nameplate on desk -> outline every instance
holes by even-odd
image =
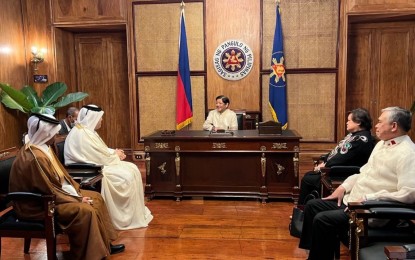
[[[234,134],[235,133],[231,131],[221,130],[218,130],[214,131],[210,131],[210,133],[209,134],[213,136],[233,136]]]
[[[174,136],[175,134],[175,130],[162,130],[161,132],[161,136]]]

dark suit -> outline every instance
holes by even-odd
[[[61,121],[60,119],[61,130],[60,128],[59,135],[65,135],[69,134],[69,132],[71,128],[68,128],[64,120],[66,119],[62,119]]]

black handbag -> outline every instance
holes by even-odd
[[[290,224],[289,225],[290,235],[299,238],[301,237],[303,222],[304,216],[303,205],[299,205],[295,207],[293,207],[293,210]],[[307,195],[306,200],[305,198],[305,203],[309,200],[319,198],[319,194],[318,192],[314,190],[311,194]]]
[[[301,208],[297,207],[294,207],[293,209],[291,222],[289,225],[290,235],[295,237],[299,238],[301,237],[302,229],[303,224],[304,212]]]

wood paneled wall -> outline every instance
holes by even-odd
[[[199,74],[206,75],[206,99],[199,99],[204,103],[193,102],[194,109],[198,111],[202,107],[205,113],[194,115],[195,121],[189,129],[201,129],[201,124],[196,125],[196,121],[203,121],[206,112],[214,107],[215,97],[221,94],[229,96],[231,100],[231,108],[262,112],[263,120],[271,120],[268,104],[270,61],[275,28],[276,12],[276,5],[274,0],[250,1],[229,1],[207,0],[205,1],[190,1],[185,6],[190,68],[193,75]],[[281,3],[284,33],[286,66],[296,74],[285,76],[292,81],[288,85],[289,121],[289,127],[298,130],[306,141],[334,142],[335,138],[335,105],[337,64],[336,59],[338,12],[339,5],[337,0],[321,1],[295,0]],[[171,129],[175,127],[175,91],[176,85],[175,81],[156,82],[166,76],[175,76],[177,67],[178,48],[171,48],[178,45],[177,37],[179,22],[173,23],[180,15],[179,2],[145,1],[135,1],[133,9],[135,58],[139,107],[138,112],[140,137],[159,129]],[[216,51],[222,43],[232,40],[240,41],[249,46],[253,54],[253,68],[245,78],[235,81],[223,79],[216,73],[213,59]],[[148,97],[155,101],[162,96],[163,89],[172,94],[156,109],[147,109],[143,104]],[[156,77],[152,83],[163,88],[155,86],[151,97],[145,96],[140,92],[149,80],[140,80],[145,76]],[[155,113],[160,110],[168,111],[169,117],[156,124],[150,124],[148,118],[164,118],[166,113],[162,115]],[[318,127],[311,127],[305,118],[316,118]],[[147,23],[152,23],[152,28],[142,25]]]
[[[206,3],[206,42],[207,84],[207,105],[208,109],[215,109],[215,97],[222,94],[229,97],[231,101],[231,108],[236,108],[256,111],[260,111],[260,78],[259,80],[261,45],[260,30],[261,14],[260,5],[261,1],[241,0],[208,0]],[[254,60],[253,67],[250,72],[245,78],[235,81],[225,80],[218,75],[215,70],[213,64],[213,60],[214,52],[222,42],[232,39],[241,40],[251,48],[254,56]]]
[[[412,13],[415,8],[415,0],[349,0],[345,0],[345,11],[349,14],[366,14],[364,15],[373,14],[383,14],[383,15],[397,12],[402,13]]]
[[[52,8],[53,18],[53,22],[56,24],[65,24],[72,25],[76,23],[79,24],[89,25],[104,23],[112,24],[121,22],[122,23],[126,22],[127,6],[127,1],[101,0],[79,0],[75,1],[61,0],[50,0]]]
[[[10,85],[18,89],[31,82],[30,52],[31,46],[37,43],[42,44],[45,43],[37,38],[37,24],[29,22],[26,16],[26,12],[28,5],[23,1],[2,1],[0,4],[0,14],[1,20],[0,33],[2,36],[0,39],[0,82]],[[21,145],[22,135],[26,130],[26,124],[27,116],[20,112],[6,108],[3,104],[0,104],[0,149],[10,148],[9,147]],[[28,33],[28,29],[33,30],[33,34]],[[40,6],[42,6],[42,1],[38,1]],[[32,16],[38,16],[35,12]],[[41,11],[41,15],[45,11]]]
[[[134,62],[136,81],[136,98],[135,103],[138,108],[134,111],[137,128],[135,132],[134,149],[140,149],[139,138],[160,129],[175,129],[176,123],[176,97],[179,48],[178,42],[180,29],[180,2],[171,1],[167,2],[139,1],[134,4],[133,9],[133,39],[135,58]],[[194,130],[201,129],[205,116],[206,65],[205,56],[204,2],[199,0],[186,3],[185,8],[185,19],[191,81],[193,108],[193,123],[187,129]],[[144,26],[149,23],[153,26]]]
[[[347,102],[346,109],[349,110],[358,107],[363,107],[368,109],[372,116],[375,122],[383,108],[391,106],[400,106],[408,109],[414,101],[415,91],[415,47],[414,43],[415,37],[415,22],[389,22],[387,23],[359,23],[350,25],[349,34],[348,61],[347,94]],[[415,131],[411,130],[410,137],[415,138]]]
[[[127,73],[128,69],[127,64],[126,41],[124,33],[83,33],[75,35],[77,78],[77,85],[80,91],[90,94],[81,104],[95,104],[103,108],[104,112],[102,127],[98,131],[101,137],[106,143],[110,147],[130,148],[130,136],[125,133],[130,133],[130,126],[128,114],[129,108],[129,95],[128,78]]]
[[[77,92],[76,83],[76,75],[77,77],[76,69],[76,65],[75,58],[76,60],[75,49],[75,43],[74,36],[73,32],[64,30],[61,28],[55,28],[54,33],[54,39],[56,54],[56,64],[57,78],[61,81],[66,83],[68,87],[68,92]],[[64,111],[59,111],[62,118]]]
[[[288,114],[288,128],[297,130],[302,137],[302,142],[334,142],[336,130],[335,125],[336,120],[337,60],[338,24],[339,0],[320,0],[316,1],[298,0],[281,2],[281,22],[283,31],[284,47],[284,57],[286,68],[286,74]],[[275,1],[264,0],[263,4],[262,31],[262,108],[262,120],[273,120],[268,107],[270,63],[275,27],[276,8]],[[310,123],[309,118],[313,118],[313,124]]]
[[[48,74],[50,82],[61,80],[67,82],[70,88],[76,88],[76,68],[72,49],[73,33],[82,30],[88,31],[92,29],[107,30],[126,30],[127,44],[129,99],[132,142],[132,149],[140,149],[139,136],[140,120],[138,102],[138,81],[136,76],[137,70],[135,62],[137,58],[134,25],[133,7],[135,3],[144,1],[132,0],[87,0],[77,1],[55,0],[0,1],[0,10],[2,26],[0,30],[6,37],[0,38],[0,45],[12,46],[12,52],[6,55],[1,52],[2,60],[0,67],[0,81],[9,83],[18,88],[26,84],[32,84],[33,71],[30,65],[30,48],[35,45],[48,49],[44,63],[40,64],[38,74]],[[206,60],[201,69],[197,68],[194,72],[198,83],[207,92],[201,91],[206,97],[204,107],[209,108],[213,107],[213,99],[218,94],[231,95],[232,107],[256,108],[260,107],[261,92],[260,87],[263,80],[258,74],[260,70],[255,66],[248,77],[234,84],[224,81],[220,82],[218,77],[209,65],[212,57],[212,52],[219,43],[228,38],[243,36],[245,42],[249,44],[259,61],[262,48],[259,29],[261,26],[260,1],[237,1],[203,0],[206,29],[204,33],[206,48],[204,55]],[[340,140],[345,134],[345,127],[347,104],[347,68],[349,24],[357,20],[364,21],[371,18],[396,20],[397,15],[408,20],[415,15],[415,2],[411,0],[340,0],[339,52],[337,86],[333,127],[337,134],[335,139]],[[1,104],[0,114],[0,149],[20,144],[21,133],[25,131],[25,115],[5,109]],[[318,141],[302,143],[301,149],[308,152],[302,154],[302,161],[313,154],[318,154],[334,145],[334,144]],[[145,1],[150,2],[179,4],[180,1]],[[38,84],[34,87],[40,92],[46,85]],[[281,0],[282,4],[293,3],[288,0]],[[408,99],[414,99],[413,94],[408,93]],[[240,93],[248,93],[245,97]],[[149,27],[145,23],[141,26]],[[205,77],[206,81],[199,79]],[[189,1],[189,5],[195,1]],[[177,35],[171,38],[177,39]],[[168,61],[174,63],[173,59]]]
[[[355,0],[351,1],[341,0],[340,23],[339,54],[338,95],[338,120],[337,124],[338,134],[338,139],[345,135],[345,129],[341,127],[341,122],[346,121],[347,94],[348,90],[347,86],[348,76],[348,68],[349,44],[349,35],[351,31],[351,23],[358,23],[365,24],[369,23],[390,22],[402,20],[403,21],[414,20],[415,14],[415,0],[402,0],[398,1],[392,0]],[[407,66],[406,63],[394,64],[394,70],[400,70],[401,66]],[[370,39],[364,39],[364,35],[358,39],[353,35],[354,39],[363,43]],[[408,94],[408,99],[415,100],[415,94],[412,90],[412,94]],[[371,82],[361,80],[360,84],[371,84]],[[397,102],[396,105],[406,106],[405,103]],[[357,59],[366,59],[362,56],[358,56]],[[361,70],[368,70],[368,67],[362,67]],[[370,101],[370,97],[366,97],[366,102]],[[377,115],[372,115],[375,120]],[[369,40],[380,40],[373,38]],[[371,37],[368,33],[366,37]]]
[[[27,56],[26,57],[26,61],[30,64],[30,68],[27,73],[30,85],[34,86],[38,93],[42,92],[48,84],[56,81],[56,75],[55,52],[54,43],[52,37],[52,28],[50,25],[50,6],[48,0],[21,0],[22,4],[23,19],[25,31],[25,40],[26,44],[25,48]],[[46,49],[46,53],[44,56],[44,62],[38,65],[38,71],[34,71],[31,63],[30,62],[32,45],[42,50],[42,48]],[[34,83],[33,78],[33,74],[48,75],[49,81],[48,83]]]
[[[74,64],[72,29],[77,26],[82,30],[94,28],[101,30],[118,30],[122,24],[125,31],[126,25],[127,1],[123,0],[114,1],[110,0],[57,1],[51,0],[17,0],[15,1],[0,1],[0,8],[1,25],[0,30],[3,36],[0,40],[0,56],[2,60],[0,64],[0,82],[9,84],[18,89],[26,85],[32,85],[39,94],[43,91],[48,84],[57,81],[62,81],[68,84],[69,92],[76,91],[75,80],[76,73]],[[27,131],[26,123],[28,115],[0,106],[0,149],[21,145],[22,134]],[[45,59],[43,63],[39,64],[37,74],[48,75],[49,82],[45,84],[33,84],[33,67],[30,62],[32,46],[46,49]],[[64,116],[64,111],[57,116]],[[55,23],[51,20],[56,17]]]

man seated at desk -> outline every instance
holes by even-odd
[[[229,109],[228,110],[230,102],[229,98],[223,95],[221,95],[216,97],[216,109],[209,112],[208,116],[206,120],[203,125],[203,130],[214,131],[221,129],[224,130],[238,130],[238,125],[236,113]]]

